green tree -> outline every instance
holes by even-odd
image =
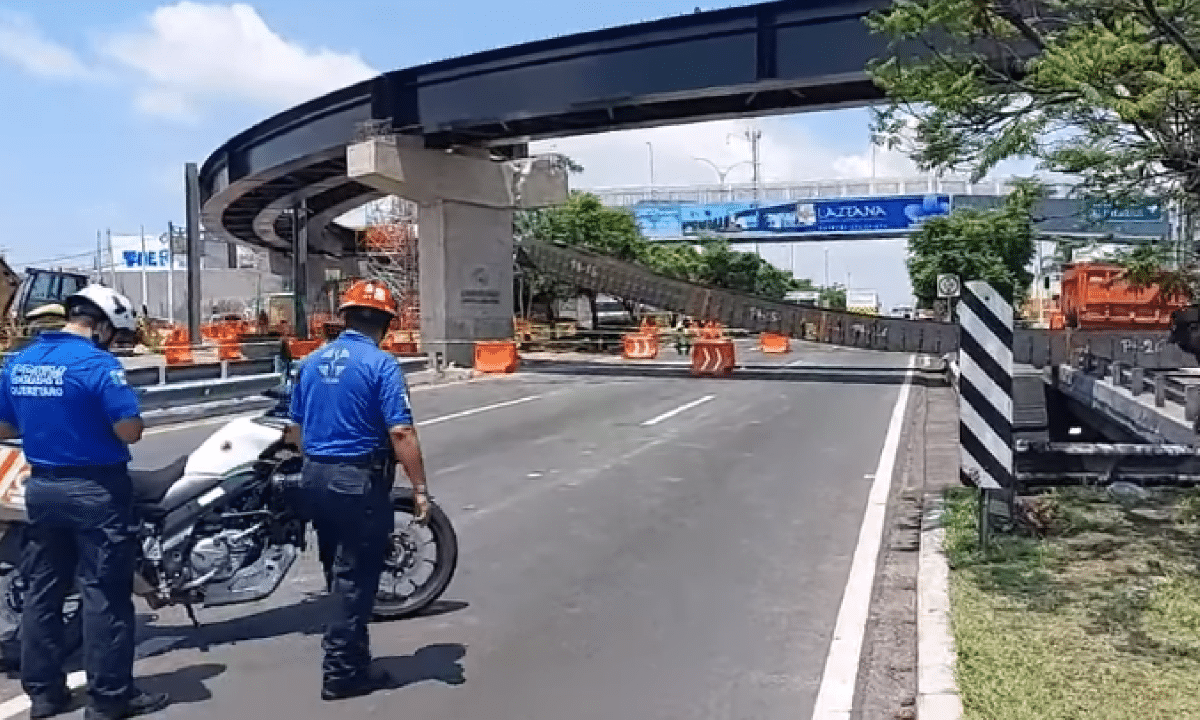
[[[603,254],[621,260],[636,262],[644,260],[646,243],[632,214],[627,211],[606,207],[595,195],[575,191],[564,205],[538,210],[518,213],[515,218],[515,234],[519,237],[528,237],[549,242],[559,242]],[[559,300],[582,296],[588,298],[594,325],[597,315],[596,307],[597,293],[591,288],[571,286],[535,270],[525,272],[534,291],[552,319],[554,306]]]
[[[820,307],[835,310],[845,310],[847,305],[846,288],[835,285],[834,287],[825,287],[820,289],[819,302]]]
[[[1158,243],[1147,243],[1133,248],[1122,253],[1117,262],[1124,266],[1123,278],[1134,288],[1143,288],[1156,287],[1158,293],[1168,299],[1181,298],[1192,300],[1197,296],[1197,268],[1191,264],[1182,266],[1176,265],[1170,248]]]
[[[777,268],[756,254],[736,251],[722,238],[706,236],[698,240],[701,249],[697,250],[694,246],[660,243],[649,243],[644,264],[654,271],[672,278],[723,288],[736,290],[771,299],[781,299],[790,290],[812,289],[812,280],[794,278],[790,272]]]
[[[1033,276],[1028,268],[1034,256],[1036,236],[1032,214],[1033,207],[1044,195],[1044,189],[1035,182],[1025,181],[1019,183],[1002,208],[994,210],[958,209],[948,216],[931,218],[909,238],[907,265],[918,307],[931,308],[937,296],[936,277],[940,274],[957,274],[962,281],[986,280],[1011,303],[1018,304],[1025,296]]]
[[[575,191],[563,206],[518,213],[515,219],[515,236],[575,246],[628,262],[638,263],[662,275],[681,280],[741,291],[772,299],[781,299],[789,290],[813,288],[811,281],[794,279],[791,273],[777,268],[755,254],[733,251],[724,239],[707,237],[699,239],[700,250],[692,244],[657,243],[648,241],[643,237],[632,213],[603,205],[596,195]],[[587,297],[595,319],[597,294],[594,288],[572,286],[530,268],[523,268],[517,286],[518,312],[533,306],[543,307],[548,321],[553,321],[553,308],[559,300],[582,296]],[[632,299],[620,298],[632,319],[636,305]]]
[[[1042,168],[1079,176],[1084,195],[1125,203],[1148,193],[1171,194],[1190,202],[1200,198],[1200,121],[1200,5],[1182,0],[1049,0],[1033,3],[1016,0],[905,0],[870,16],[868,26],[893,40],[893,53],[870,68],[873,79],[887,92],[891,104],[876,114],[875,130],[893,147],[904,146],[924,170],[970,170],[977,180],[1006,158],[1028,157],[1040,160]]]

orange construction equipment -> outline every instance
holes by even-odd
[[[720,323],[713,321],[704,323],[699,329],[698,334],[699,339],[710,339],[712,340],[723,339],[723,327]]]
[[[1123,278],[1124,269],[1118,265],[1106,263],[1076,263],[1064,267],[1060,300],[1060,307],[1067,326],[1082,329],[1142,330],[1165,329],[1169,326],[1171,311],[1187,306],[1187,298],[1165,297],[1157,285],[1134,291]]]
[[[230,324],[220,327],[221,331],[217,338],[218,360],[221,361],[243,359],[240,342],[241,330],[238,326]]]
[[[492,341],[476,341],[475,346],[474,369],[479,372],[493,374],[508,374],[516,372],[519,366],[519,356],[516,343],[510,340],[496,340]]]
[[[192,350],[186,328],[176,327],[170,333],[163,344],[163,348],[166,365],[170,366],[191,364],[194,362]]]
[[[324,341],[319,339],[311,340],[301,340],[293,338],[287,338],[288,355],[294,360],[298,360],[303,358],[315,351]]]
[[[720,376],[730,374],[736,364],[735,350],[731,339],[722,339],[700,338],[693,344],[691,371],[693,375],[706,376]]]
[[[762,333],[760,336],[760,350],[765,354],[784,354],[790,352],[790,340],[788,336],[772,333]]]
[[[623,357],[627,359],[655,359],[659,351],[658,335],[639,332],[634,333],[628,333],[623,336]]]

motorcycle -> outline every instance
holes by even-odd
[[[182,605],[195,627],[200,627],[193,607],[218,607],[261,601],[276,592],[308,543],[308,523],[298,517],[288,501],[288,488],[297,481],[303,456],[282,440],[291,383],[264,392],[278,403],[260,416],[235,418],[220,428],[190,454],[159,470],[131,470],[139,526],[134,591],[152,609]],[[438,600],[450,584],[457,566],[458,545],[455,529],[443,511],[431,497],[427,522],[415,523],[415,505],[411,489],[398,483],[391,493],[395,521],[373,612],[378,620],[402,619],[416,615]],[[0,659],[10,670],[19,663],[19,632],[25,587],[18,567],[24,512],[20,488],[6,488],[0,503],[5,511],[0,528]],[[82,615],[77,592],[70,593],[64,607],[68,656],[82,645]],[[22,457],[18,463],[2,463],[4,470],[25,465]],[[433,545],[432,559],[425,556],[428,546]]]

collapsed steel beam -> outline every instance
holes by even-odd
[[[942,356],[958,350],[958,324],[879,317],[846,312],[811,308],[664,277],[641,266],[575,248],[524,239],[519,245],[520,254],[538,269],[577,286],[662,309],[753,331],[777,333],[804,340],[875,350],[916,353]],[[1013,361],[1040,367],[1069,363],[1081,352],[1147,368],[1176,368],[1196,365],[1195,359],[1168,343],[1166,330],[1153,332],[1042,330],[1022,328],[1015,330],[1012,343]]]

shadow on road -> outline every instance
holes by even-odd
[[[150,692],[165,692],[170,696],[172,704],[182,704],[199,703],[211,699],[212,695],[205,682],[221,674],[227,669],[226,665],[217,663],[206,663],[179,668],[173,671],[138,677],[136,682],[140,688]]]
[[[824,365],[773,366],[769,369],[762,365],[749,367],[738,366],[728,375],[718,378],[727,381],[762,381],[827,384],[864,385],[898,385],[904,382],[908,372],[907,367]],[[534,363],[522,363],[521,373],[536,375],[596,376],[656,378],[693,378],[689,368],[681,365],[627,364],[572,362]],[[939,375],[917,372],[912,377],[913,384],[933,385],[945,382]]]
[[[465,671],[461,663],[466,654],[466,646],[456,643],[444,643],[425,646],[409,656],[394,656],[377,658],[373,663],[375,667],[386,671],[394,679],[389,689],[397,689],[422,682],[437,681],[449,685],[461,685],[466,682]]]
[[[297,634],[304,635],[321,635],[324,631],[324,624],[332,611],[328,597],[322,595],[303,600],[295,604],[273,608],[264,611],[206,624],[197,629],[183,623],[167,625],[144,625],[139,635],[138,658],[148,658],[178,650],[195,649],[206,652],[212,647]],[[463,601],[439,601],[415,618],[444,615],[466,609],[470,605]]]

